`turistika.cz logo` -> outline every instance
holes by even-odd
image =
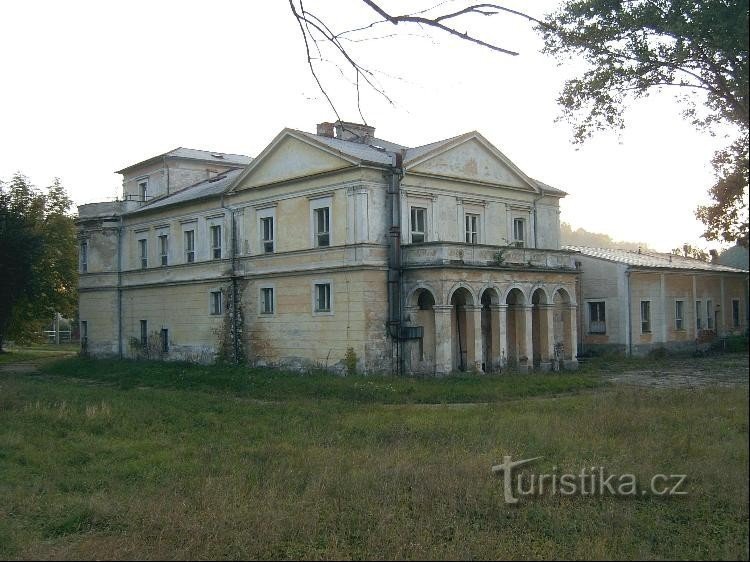
[[[633,474],[607,474],[604,467],[583,467],[579,473],[559,473],[555,465],[551,473],[533,474],[517,474],[514,480],[514,469],[541,459],[541,457],[513,461],[511,456],[505,455],[502,463],[492,467],[492,473],[502,473],[505,503],[517,505],[520,496],[560,495],[565,496],[644,496],[648,495],[661,496],[682,496],[687,495],[685,488],[686,474],[655,474],[650,478],[647,487],[639,486],[637,477]]]

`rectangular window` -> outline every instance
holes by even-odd
[[[210,294],[210,315],[222,315],[222,291],[212,291]]]
[[[139,241],[140,265],[142,269],[148,268],[148,256],[147,239],[140,239]]]
[[[471,244],[478,244],[479,215],[473,214],[465,214],[465,239],[466,243]]]
[[[80,254],[81,272],[86,274],[87,270],[87,252],[88,246],[87,242],[82,242],[80,246]]]
[[[147,320],[140,320],[140,341],[142,348],[146,348],[148,344],[148,335]]]
[[[708,330],[713,330],[714,328],[713,316],[712,312],[713,308],[711,300],[706,300],[706,322]]]
[[[160,331],[161,349],[162,353],[169,353],[169,338],[168,329],[164,328]]]
[[[81,343],[85,343],[88,337],[88,321],[82,320],[80,323],[80,333]]]
[[[698,331],[702,330],[702,304],[700,300],[696,300],[695,304],[696,324],[696,330]]]
[[[514,245],[517,247],[525,247],[525,220],[521,218],[515,218],[513,221],[513,229]]]
[[[331,287],[330,283],[322,283],[320,284],[315,284],[315,312],[330,312],[331,308]]]
[[[222,249],[221,226],[219,225],[215,225],[210,227],[211,238],[212,248],[212,259],[221,259],[222,255]]]
[[[264,253],[274,253],[274,218],[270,216],[261,218],[262,249]]]
[[[589,332],[593,334],[602,334],[606,333],[605,302],[589,302]]]
[[[165,234],[159,236],[160,261],[162,266],[168,265],[168,236]]]
[[[184,233],[184,245],[185,249],[186,263],[193,263],[195,260],[195,243],[194,230],[186,230]]]
[[[274,314],[274,288],[261,288],[261,314]]]
[[[642,327],[641,332],[643,333],[647,333],[651,332],[650,313],[650,301],[641,301],[641,323]]]
[[[330,221],[330,207],[323,207],[314,210],[315,232],[315,241],[316,247],[325,247],[330,245],[330,233],[329,229]]]
[[[732,299],[732,324],[735,329],[740,327],[740,299]]]
[[[138,187],[139,191],[140,201],[144,202],[147,201],[148,195],[148,180],[143,180],[138,183]]]
[[[426,241],[426,232],[425,225],[426,209],[418,207],[411,207],[411,243],[420,243]]]
[[[678,299],[675,303],[675,330],[680,331],[684,329],[684,302]]]

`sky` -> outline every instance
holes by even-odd
[[[0,4],[0,180],[20,171],[41,187],[60,177],[76,204],[113,199],[121,192],[121,177],[113,171],[180,146],[256,156],[285,126],[314,132],[317,123],[336,119],[309,72],[300,31],[286,1],[176,0],[114,2],[25,0]],[[570,125],[555,120],[561,114],[556,99],[565,81],[583,68],[578,60],[560,64],[540,51],[543,42],[526,21],[510,15],[468,18],[461,26],[519,53],[518,57],[498,54],[451,37],[414,28],[380,26],[357,38],[370,40],[345,43],[374,75],[393,103],[373,91],[363,91],[362,106],[365,120],[376,128],[376,136],[412,147],[473,130],[479,131],[530,176],[570,193],[561,203],[561,219],[574,227],[608,234],[616,240],[640,241],[665,252],[686,242],[704,248],[721,247],[701,239],[702,225],[694,216],[696,206],[708,202],[706,193],[714,180],[710,159],[728,140],[696,130],[682,118],[673,92],[661,92],[636,102],[627,110],[625,131],[601,133],[582,146],[573,145]],[[378,18],[359,0],[306,0],[305,5],[338,31],[364,25]],[[319,74],[342,119],[360,122],[353,85],[339,72],[330,53],[324,50],[325,61],[318,64]],[[538,0],[532,3],[510,0],[503,4],[540,17],[556,8],[556,0]],[[431,5],[417,0],[410,2],[382,2],[395,13]],[[450,1],[443,5],[450,12],[461,3]]]

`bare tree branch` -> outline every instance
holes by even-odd
[[[458,30],[455,25],[461,18],[472,15],[491,16],[505,13],[521,17],[540,26],[546,26],[544,22],[526,14],[497,4],[487,3],[477,3],[452,11],[430,17],[426,15],[449,2],[439,2],[431,7],[417,12],[394,15],[387,12],[374,0],[361,0],[382,18],[368,24],[336,33],[323,19],[305,8],[302,0],[288,0],[292,13],[297,20],[304,40],[308,65],[318,87],[323,94],[339,120],[339,115],[315,68],[314,60],[325,61],[318,41],[331,45],[354,74],[357,109],[362,120],[366,122],[362,110],[361,85],[365,85],[384,98],[389,104],[394,105],[393,101],[381,86],[375,82],[374,72],[360,64],[343,44],[342,40],[355,43],[392,37],[396,34],[387,34],[379,37],[353,38],[349,36],[355,33],[361,33],[383,23],[416,25],[421,29],[434,28],[465,41],[484,47],[492,51],[513,56],[519,54],[492,42],[486,41],[472,34]],[[318,58],[314,59],[311,55],[311,42],[318,53]]]

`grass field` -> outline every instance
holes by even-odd
[[[11,347],[0,354],[0,365],[14,363],[36,361],[44,361],[76,354],[81,347],[77,344],[63,344],[59,345],[41,344],[28,346],[20,348]]]
[[[656,390],[607,385],[591,363],[584,374],[449,378],[440,380],[294,375],[220,367],[68,359],[44,366],[41,374],[0,373],[0,558],[672,558],[748,559],[748,387]],[[602,498],[586,496],[524,498],[517,507],[504,504],[502,481],[489,469],[507,453],[515,458],[544,457],[532,467],[537,473],[553,469],[576,473],[584,466],[604,466],[612,473],[633,473],[645,481],[654,473],[688,473],[685,498]]]

